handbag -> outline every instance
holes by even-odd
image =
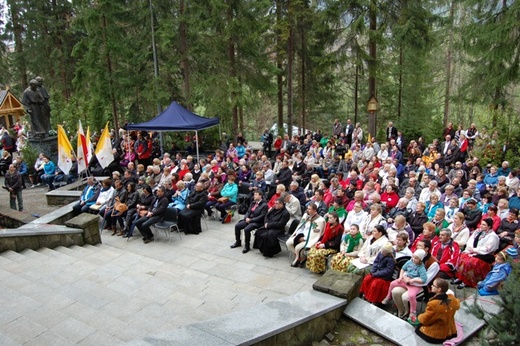
[[[126,203],[120,202],[120,201],[119,197],[116,197],[114,206],[114,210],[118,211],[121,214],[127,211],[128,210],[128,206]]]
[[[228,202],[229,200],[229,198],[227,197],[222,197],[217,200],[217,201],[222,204]]]

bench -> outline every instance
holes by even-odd
[[[198,345],[295,345],[310,344],[314,341],[321,340],[325,334],[332,330],[340,317],[343,309],[346,304],[346,300],[315,291],[305,291],[287,297],[254,306],[248,309],[234,312],[205,321],[192,324],[167,332],[146,337],[141,340],[134,340],[129,344],[140,345],[144,342],[153,344]]]
[[[86,184],[86,178],[80,179],[70,184],[64,185],[54,190],[50,191],[45,194],[47,203],[47,205],[51,205],[56,206],[65,205],[75,201],[79,201],[79,199]],[[105,176],[101,177],[96,177],[96,180],[101,181],[107,178],[109,178]]]

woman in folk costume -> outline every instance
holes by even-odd
[[[291,264],[294,268],[305,262],[305,254],[303,250],[313,247],[318,241],[322,235],[325,225],[325,220],[317,212],[317,207],[315,203],[311,203],[307,208],[307,212],[303,217],[296,229],[286,242],[287,248],[295,254],[296,258]]]
[[[322,273],[326,271],[326,256],[337,253],[340,248],[341,240],[343,233],[343,227],[340,222],[338,214],[333,211],[328,214],[328,218],[323,235],[319,241],[310,250],[307,258],[306,265],[311,272],[318,273]]]
[[[357,257],[359,251],[363,245],[363,238],[359,231],[359,226],[356,224],[352,224],[349,228],[345,228],[345,229],[340,246],[340,252],[334,255],[331,260],[331,267],[333,270],[345,272],[347,271],[347,268],[352,260]]]
[[[377,225],[372,228],[372,235],[365,240],[363,246],[358,254],[358,259],[351,262],[346,271],[349,272],[362,275],[370,272],[371,267],[378,253],[383,245],[389,242],[386,229],[381,225]]]
[[[370,212],[368,216],[362,222],[359,226],[360,226],[360,231],[364,239],[366,239],[372,235],[372,231],[375,225],[382,225],[386,230],[387,226],[386,221],[382,214],[382,208],[380,204],[373,204],[370,208]]]
[[[372,303],[380,303],[386,296],[394,272],[395,264],[395,255],[392,243],[388,242],[382,246],[380,251],[376,257],[372,266],[370,273],[363,279],[359,293],[363,294],[366,300]]]
[[[468,240],[464,252],[460,255],[458,263],[456,279],[452,283],[458,284],[457,288],[463,289],[465,286],[476,287],[477,283],[485,278],[491,269],[491,265],[495,261],[494,254],[499,246],[499,238],[492,228],[493,220],[489,218],[482,220],[480,229],[475,230]]]

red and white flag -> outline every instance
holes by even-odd
[[[89,162],[89,153],[90,149],[88,145],[87,139],[84,133],[82,126],[81,121],[79,121],[78,135],[77,142],[77,155],[78,169],[78,173],[80,173],[87,169]]]

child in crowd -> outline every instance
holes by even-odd
[[[501,283],[507,279],[512,270],[511,264],[507,262],[508,256],[505,250],[498,252],[495,256],[495,263],[492,268],[483,281],[478,282],[477,285],[478,292],[481,296],[496,295],[498,294],[498,288]],[[514,248],[510,248],[512,253],[518,256],[518,252]]]
[[[417,319],[416,314],[416,304],[417,306],[416,296],[422,289],[421,285],[426,284],[427,276],[426,268],[423,263],[426,253],[423,249],[418,249],[413,253],[412,258],[405,263],[401,269],[398,279],[392,281],[389,288],[386,296],[381,303],[384,305],[388,304],[391,297],[392,291],[395,287],[402,287],[407,289],[408,291],[410,306],[410,313],[408,321],[413,324],[415,324]]]
[[[363,238],[359,230],[359,226],[356,224],[352,224],[349,229],[345,229],[342,237],[342,241],[340,245],[340,252],[334,255],[331,261],[331,268],[338,271],[346,272],[349,265],[352,260],[357,257],[359,251],[363,245]]]

